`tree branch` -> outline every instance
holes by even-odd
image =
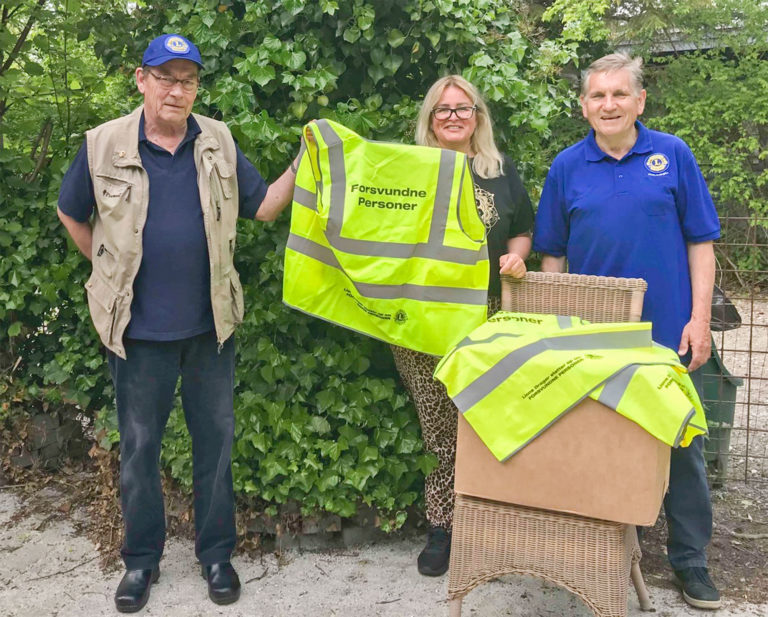
[[[46,0],[37,0],[37,4],[32,10],[26,24],[20,34],[14,47],[9,54],[2,66],[0,66],[0,75],[7,71],[18,55],[29,34],[31,28],[34,23],[37,11],[42,7]]]
[[[53,124],[49,117],[46,121],[34,143],[31,155],[32,160],[37,159],[34,170],[28,173],[25,177],[25,182],[32,183],[47,162],[48,148],[52,134]],[[40,152],[37,154],[37,147],[40,146]],[[42,147],[40,145],[42,141]]]

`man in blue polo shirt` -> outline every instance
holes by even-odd
[[[671,135],[649,130],[637,120],[644,108],[646,93],[642,86],[642,60],[615,53],[595,61],[582,76],[581,108],[592,129],[585,139],[561,152],[554,161],[547,177],[536,217],[533,249],[543,253],[542,271],[564,272],[567,267],[571,273],[642,278],[648,282],[642,318],[652,323],[654,341],[677,350],[687,364],[696,388],[701,392],[701,376],[697,370],[708,359],[711,347],[709,325],[715,270],[713,241],[721,235],[716,210],[692,152],[682,140]],[[712,529],[712,513],[702,449],[704,443],[699,435],[690,447],[672,449],[669,492],[664,501],[669,533],[668,558],[680,582],[685,601],[698,608],[713,609],[720,607],[720,595],[708,575],[706,552]]]
[[[192,438],[196,549],[211,600],[222,605],[238,600],[241,584],[229,560],[236,541],[234,502],[230,458],[233,439],[234,330],[243,318],[243,293],[233,264],[237,217],[273,220],[291,200],[295,178],[295,163],[269,186],[240,151],[224,123],[191,112],[196,97],[202,60],[198,49],[183,36],[168,33],[151,41],[134,76],[144,104],[132,113],[91,129],[62,182],[57,213],[81,252],[92,262],[93,271],[86,285],[91,318],[106,349],[115,390],[120,437],[120,489],[125,532],[121,553],[127,569],[114,597],[118,612],[137,612],[148,601],[151,584],[157,580],[165,539],[164,505],[158,464],[162,436],[172,405],[179,375],[184,415]]]

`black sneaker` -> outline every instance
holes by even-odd
[[[451,533],[442,527],[431,527],[428,531],[427,542],[425,547],[420,554],[417,561],[418,570],[422,575],[433,576],[439,576],[445,573],[448,569],[450,553]]]
[[[691,567],[674,572],[681,584],[683,598],[690,605],[696,608],[713,610],[721,607],[721,600],[719,592],[710,578],[706,567]]]

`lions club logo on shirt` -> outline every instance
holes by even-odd
[[[188,52],[189,46],[187,42],[180,37],[176,36],[172,36],[167,39],[165,43],[166,49],[172,53],[179,54],[184,54]]]
[[[655,174],[662,174],[668,170],[669,166],[669,159],[663,154],[659,153],[655,153],[648,156],[645,161],[645,166],[650,173]]]

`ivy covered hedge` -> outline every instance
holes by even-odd
[[[12,348],[2,359],[10,367],[20,359],[4,386],[23,390],[16,400],[41,406],[64,402],[78,406],[93,422],[102,447],[111,447],[118,439],[111,387],[103,358],[89,319],[82,286],[90,269],[66,239],[54,213],[58,183],[86,128],[131,109],[138,101],[130,76],[148,41],[162,31],[181,31],[199,45],[205,66],[196,111],[226,120],[243,150],[268,180],[280,174],[298,149],[301,126],[314,117],[333,118],[372,138],[411,142],[419,102],[431,82],[447,72],[462,72],[484,90],[493,108],[499,140],[530,175],[541,174],[546,162],[541,152],[551,117],[567,108],[569,96],[559,77],[560,67],[573,58],[574,48],[537,32],[535,19],[505,0],[296,0],[249,2],[207,0],[129,4],[114,0],[106,11],[96,1],[52,4],[57,9],[44,13],[27,1],[28,14],[38,19],[18,61],[13,90],[0,90],[6,101],[26,88],[49,92],[55,83],[60,91],[32,107],[15,100],[19,114],[4,117],[5,144],[0,203],[0,242],[5,248],[1,261],[0,320]],[[282,264],[288,225],[288,214],[272,225],[241,221],[236,262],[246,292],[246,318],[237,334],[236,435],[233,463],[235,490],[273,514],[282,503],[297,502],[304,513],[323,511],[350,517],[362,502],[377,509],[386,528],[403,524],[406,509],[420,499],[423,476],[433,468],[435,459],[423,451],[416,415],[395,373],[387,346],[287,309],[281,302]],[[170,419],[161,459],[174,478],[191,489],[191,446],[179,408]],[[10,170],[30,167],[28,131],[39,130],[40,118],[62,108],[80,110],[64,124],[62,114],[54,121],[44,172],[31,182]],[[43,47],[59,53],[42,55]]]

